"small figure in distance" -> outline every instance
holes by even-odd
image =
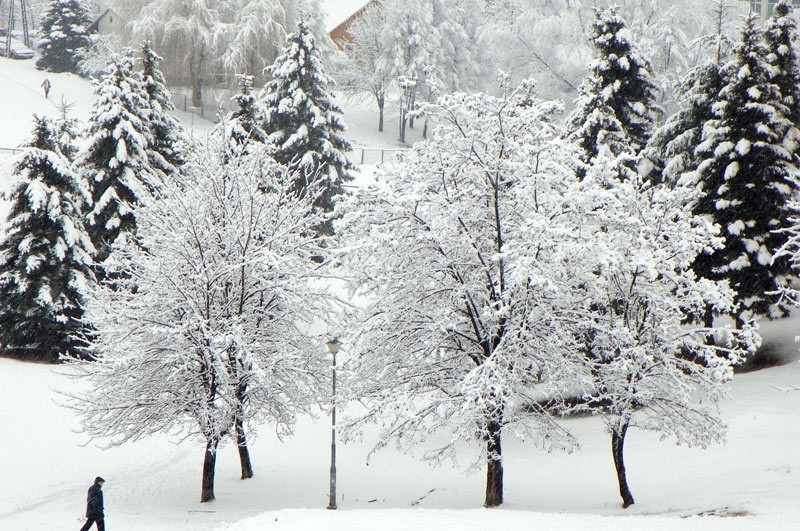
[[[46,99],[49,99],[49,93],[51,86],[51,82],[46,77],[41,85],[42,89],[43,88],[45,95]]]
[[[104,510],[102,486],[106,480],[99,476],[95,478],[94,484],[88,489],[87,504],[87,509],[86,513],[87,521],[80,531],[88,531],[94,522],[98,531],[105,531],[104,520]]]

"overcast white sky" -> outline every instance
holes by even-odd
[[[327,14],[326,25],[329,30],[335,27],[361,7],[366,4],[368,0],[321,0],[322,5]]]

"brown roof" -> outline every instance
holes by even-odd
[[[381,0],[371,0],[329,32],[329,35],[332,41],[340,47],[344,43],[352,42],[352,37],[349,33],[349,29],[363,14],[366,9],[379,4]]]

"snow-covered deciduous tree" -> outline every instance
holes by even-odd
[[[158,0],[148,2],[129,24],[134,37],[139,40],[151,42],[155,48],[167,52],[171,71],[177,74],[175,79],[187,81],[192,91],[192,106],[202,105],[202,88],[207,76],[213,73],[212,67],[218,46],[217,36],[222,30],[222,24],[218,10],[207,0]]]
[[[0,354],[26,360],[56,362],[62,354],[78,355],[76,350],[86,345],[79,338],[82,334],[83,294],[93,278],[90,268],[94,249],[83,227],[81,214],[83,206],[89,199],[89,194],[62,151],[65,139],[59,135],[58,127],[46,119],[35,117],[35,127],[32,139],[14,170],[18,180],[8,197],[12,204],[6,232],[0,244]]]
[[[163,74],[159,67],[162,58],[151,48],[150,43],[146,42],[142,44],[140,52],[142,83],[148,107],[148,122],[152,135],[151,143],[148,152],[151,167],[160,172],[162,179],[168,178],[178,172],[185,161],[189,140],[181,124],[171,113],[175,108]]]
[[[444,96],[439,104],[425,108],[442,125],[428,142],[416,146],[399,164],[385,168],[376,187],[361,191],[344,206],[344,217],[336,226],[345,254],[342,259],[353,266],[357,291],[369,301],[352,347],[353,393],[368,407],[365,415],[351,422],[378,420],[385,427],[378,448],[395,439],[406,446],[423,442],[428,435],[444,429],[452,435],[444,445],[425,454],[435,461],[450,455],[458,441],[478,442],[486,465],[486,507],[503,503],[503,467],[501,438],[509,434],[535,441],[548,448],[571,445],[572,439],[537,402],[541,396],[557,396],[557,383],[563,381],[564,363],[574,347],[571,319],[559,311],[568,305],[569,294],[559,292],[564,283],[565,248],[578,225],[562,222],[563,194],[574,177],[564,163],[556,120],[561,104],[537,100],[529,83],[499,99],[481,94]]]
[[[344,47],[345,60],[340,64],[336,73],[338,85],[345,90],[352,93],[367,93],[374,98],[378,111],[378,132],[384,132],[384,117],[387,95],[395,79],[394,64],[386,54],[384,34],[386,30],[384,11],[380,4],[370,4],[348,30],[353,41]]]
[[[164,56],[164,70],[171,83],[191,86],[193,107],[203,103],[203,87],[209,85],[219,85],[225,77],[231,82],[236,74],[254,75],[260,83],[264,79],[259,77],[280,53],[287,35],[301,19],[306,20],[314,30],[323,28],[321,11],[316,0],[134,0],[126,0],[117,6],[128,21],[127,30],[136,41],[150,41]],[[232,83],[224,83],[231,89]]]
[[[297,412],[308,412],[317,401],[326,400],[324,375],[325,357],[311,354],[320,350],[319,340],[309,333],[309,324],[325,319],[334,302],[322,280],[328,269],[312,260],[323,253],[321,240],[311,228],[324,220],[312,208],[315,192],[300,197],[293,192],[294,177],[270,158],[264,145],[222,158],[216,145],[191,156],[184,168],[182,180],[165,182],[159,200],[143,206],[137,211],[138,236],[127,234],[117,240],[111,262],[119,273],[113,285],[100,285],[91,292],[86,314],[97,334],[89,350],[94,362],[74,361],[76,376],[88,379],[90,391],[69,401],[82,414],[85,433],[120,445],[158,432],[201,438],[205,445],[201,502],[214,499],[214,471],[219,444],[232,437],[241,453],[243,478],[252,475],[244,428],[270,421],[280,436],[292,434]]]
[[[798,169],[784,140],[797,138],[797,128],[788,117],[788,108],[770,74],[773,68],[767,61],[767,55],[757,17],[751,14],[746,20],[734,59],[726,67],[727,82],[713,106],[714,118],[704,124],[701,143],[696,150],[701,160],[696,171],[685,176],[686,181],[694,181],[705,193],[694,205],[695,214],[708,216],[721,226],[725,241],[723,248],[698,256],[693,268],[698,276],[710,279],[727,279],[737,294],[736,301],[740,304],[735,317],[744,318],[754,315],[774,317],[784,315],[786,310],[770,293],[776,290],[783,276],[789,274],[789,264],[784,260],[773,260],[773,253],[783,242],[778,230],[789,227],[790,202],[798,192]]]
[[[77,167],[88,183],[92,196],[92,201],[86,214],[86,225],[97,251],[96,260],[102,263],[109,255],[111,245],[121,232],[135,232],[136,226],[135,208],[160,185],[157,172],[152,168],[149,151],[153,138],[150,126],[150,107],[139,74],[135,72],[133,59],[129,56],[116,56],[109,66],[109,71],[95,87],[96,100],[86,133],[87,143],[76,160]]]
[[[286,9],[287,2],[276,0],[237,0],[232,3],[232,20],[228,21],[225,27],[225,39],[228,43],[220,57],[223,69],[230,74],[250,74],[264,82],[262,75],[277,57],[283,48],[289,28],[293,27],[297,20],[296,14]]]
[[[625,434],[633,427],[657,432],[663,437],[674,437],[679,444],[704,447],[724,439],[725,428],[716,407],[725,394],[724,384],[733,377],[733,367],[758,346],[760,338],[748,324],[740,330],[687,326],[687,319],[710,306],[720,314],[734,309],[734,294],[725,283],[696,278],[690,269],[697,254],[722,245],[717,227],[704,217],[692,215],[690,206],[699,193],[693,186],[651,182],[626,169],[627,162],[600,154],[573,195],[574,209],[583,221],[581,254],[572,257],[574,287],[585,295],[575,314],[581,316],[580,355],[585,365],[582,380],[586,401],[579,408],[600,412],[611,434],[612,450],[623,508],[635,503],[627,481],[624,459]]]
[[[480,60],[485,48],[481,46],[479,33],[484,6],[479,0],[458,1],[448,0],[414,0],[408,3],[392,0],[368,5],[348,31],[352,41],[343,45],[347,59],[336,74],[340,85],[353,92],[370,93],[376,100],[379,113],[379,131],[383,131],[383,112],[388,90],[396,88],[405,93],[401,100],[401,141],[405,141],[405,125],[409,122],[407,115],[419,101],[433,100],[441,92],[449,92],[478,87],[484,69]],[[401,80],[414,80],[412,85]]]
[[[578,171],[582,175],[585,171],[585,167],[598,153],[599,146],[604,145],[617,155],[630,144],[635,152],[644,147],[653,127],[656,117],[661,111],[657,103],[658,89],[654,83],[650,65],[630,39],[630,34],[616,7],[603,10],[597,9],[592,28],[593,43],[599,55],[593,65],[591,74],[581,87],[576,108],[569,118],[568,128],[571,140],[580,148]],[[610,131],[619,138],[613,143],[604,137]]]
[[[288,37],[287,46],[269,70],[274,79],[265,86],[260,96],[265,113],[264,128],[275,159],[280,163],[297,169],[296,190],[302,193],[308,186],[318,182],[321,192],[316,199],[315,206],[327,212],[332,212],[337,197],[343,193],[342,185],[352,178],[350,174],[354,167],[345,154],[351,149],[349,141],[342,135],[344,127],[339,110],[327,88],[331,83],[316,45],[316,40],[307,23],[301,22],[297,30]],[[330,234],[332,228],[327,224],[320,229]]]
[[[89,12],[83,0],[51,0],[40,18],[40,39],[38,45],[40,56],[36,64],[38,69],[56,72],[79,72],[77,67],[81,52],[90,46],[91,42],[86,30],[91,23]]]

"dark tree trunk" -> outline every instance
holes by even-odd
[[[195,107],[202,107],[202,82],[199,78],[199,75],[192,80],[192,105]]]
[[[208,502],[215,499],[214,492],[215,469],[217,448],[219,443],[219,439],[215,437],[208,439],[205,451],[205,456],[204,460],[202,482],[201,503]]]
[[[501,456],[501,432],[499,423],[495,422],[490,422],[487,427],[487,469],[485,501],[484,506],[488,508],[498,506],[503,503],[503,468]]]
[[[703,315],[703,323],[706,328],[712,328],[713,326],[714,317],[713,313],[713,309],[711,305],[707,305],[705,311]]]
[[[383,133],[384,129],[384,119],[385,99],[384,95],[377,98],[377,102],[379,111],[379,118],[378,131]]]
[[[626,472],[624,462],[624,446],[625,438],[628,427],[627,421],[619,429],[612,432],[612,450],[619,486],[620,495],[623,501],[623,508],[626,508],[634,504],[634,499],[627,483]]]
[[[405,144],[406,132],[406,128],[407,114],[405,109],[401,107],[400,116],[400,141]]]
[[[241,468],[241,479],[248,479],[253,477],[253,470],[249,454],[249,450],[247,445],[246,436],[243,423],[241,418],[237,417],[235,421],[236,442],[237,444],[240,460]]]

